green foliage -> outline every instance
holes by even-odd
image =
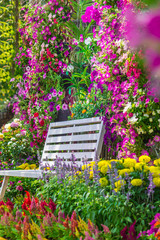
[[[104,108],[101,107],[106,104],[107,104],[106,100],[104,97],[104,95],[102,95],[100,90],[97,90],[95,94],[95,91],[92,87],[91,93],[86,96],[84,91],[84,95],[83,96],[81,91],[81,95],[79,95],[80,100],[75,102],[71,107],[70,105],[71,115],[69,118],[70,119],[77,119],[88,118],[96,116],[103,116],[104,112],[103,111]],[[96,101],[96,98],[98,98],[98,101]]]
[[[11,92],[11,87],[10,80],[13,75],[13,59],[15,52],[15,18],[14,7],[15,9],[14,1],[10,0],[6,0],[8,1],[1,1],[0,12],[0,37],[1,35],[0,44],[0,83],[1,87],[0,92],[0,99],[9,97]]]

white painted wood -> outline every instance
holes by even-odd
[[[49,127],[48,133],[41,159],[43,166],[47,165],[48,166],[54,166],[57,157],[61,159],[67,164],[73,165],[70,160],[73,153],[76,160],[77,158],[76,164],[79,166],[83,165],[83,161],[90,160],[88,161],[94,160],[96,152],[99,156],[101,151],[103,140],[104,132],[105,130],[102,122],[99,117],[95,118],[90,118],[77,120],[73,120],[61,122],[51,123]],[[43,170],[1,170],[0,173],[1,176],[4,176],[4,178],[0,194],[0,198],[1,200],[4,196],[8,181],[9,177],[12,176],[33,178],[37,178],[42,177]],[[62,134],[64,136],[58,136]]]
[[[105,125],[104,127],[103,122],[101,122],[101,127],[98,138],[97,139],[96,149],[96,153],[97,157],[100,157],[100,155],[103,143],[103,140],[105,132]]]
[[[57,150],[61,151],[68,150],[72,151],[77,150],[93,150],[95,149],[97,144],[96,143],[92,143],[78,144],[70,144],[72,143],[68,144],[68,143],[66,144],[53,145],[49,144],[51,145],[46,145],[45,148],[45,152],[50,151],[59,151]]]
[[[4,176],[2,184],[0,191],[0,200],[2,200],[5,194],[6,189],[8,184],[9,176]]]
[[[41,170],[1,170],[0,173],[1,176],[10,176],[21,177],[36,178],[42,177],[42,173]]]
[[[85,124],[83,125],[90,123],[101,123],[101,119],[98,117],[95,117],[91,118],[81,119],[73,120],[58,122],[50,123],[50,128],[54,127],[58,126],[56,127],[69,126],[81,124]]]
[[[80,134],[69,136],[65,135],[67,136],[50,137],[50,135],[46,140],[46,146],[49,143],[57,143],[68,142],[72,142],[87,141],[85,142],[90,141],[95,141],[95,140],[97,141],[99,134],[100,133],[96,133],[92,134],[84,134],[78,135]]]
[[[100,124],[93,124],[95,125],[79,126],[64,128],[56,129],[58,128],[50,128],[49,135],[49,136],[54,135],[69,134],[76,133],[80,133],[92,131],[99,131],[100,129]]]

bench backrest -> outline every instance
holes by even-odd
[[[72,154],[74,155],[79,166],[83,164],[82,160],[86,160],[91,161],[95,159],[95,153],[98,157],[101,151],[103,140],[104,133],[105,129],[102,120],[98,117],[92,117],[94,118],[89,118],[76,120],[72,120],[52,123],[50,123],[46,140],[41,160],[44,166],[46,163],[50,165],[54,165],[54,161],[58,158],[64,159],[68,164]]]

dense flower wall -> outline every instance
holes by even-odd
[[[109,103],[105,110],[105,114],[104,121],[106,125],[106,129],[105,142],[107,143],[108,139],[117,140],[117,147],[115,150],[119,152],[119,157],[125,156],[133,157],[144,152],[146,148],[145,144],[152,145],[160,140],[159,133],[160,129],[159,114],[159,99],[150,88],[150,74],[145,65],[143,59],[143,50],[136,51],[130,48],[129,42],[125,39],[126,29],[126,24],[124,16],[125,10],[132,5],[126,1],[116,1],[117,5],[111,5],[107,2],[96,1],[93,6],[86,9],[85,15],[82,16],[83,21],[88,22],[92,19],[95,20],[98,26],[93,38],[96,38],[99,48],[99,52],[92,57],[92,69],[91,76],[92,86],[96,89],[101,89],[102,93],[107,93]]]
[[[65,24],[70,18],[72,10],[69,1],[51,0],[41,7],[36,5],[29,8],[24,8],[21,10],[23,18],[19,31],[24,45],[20,48],[15,60],[17,67],[17,76],[11,80],[15,88],[17,88],[17,92],[14,98],[15,100],[13,108],[15,113],[21,115],[20,119],[23,120],[30,132],[31,146],[35,146],[37,147],[45,140],[49,121],[55,119],[60,108],[67,109],[67,103],[62,102],[64,96],[60,82],[62,74],[66,71],[69,60],[69,53],[71,48],[68,43],[67,34],[64,28]]]

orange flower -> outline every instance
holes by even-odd
[[[73,112],[71,115],[71,118],[73,118],[74,114]]]
[[[86,111],[86,109],[84,109],[83,108],[82,113],[85,113]]]

